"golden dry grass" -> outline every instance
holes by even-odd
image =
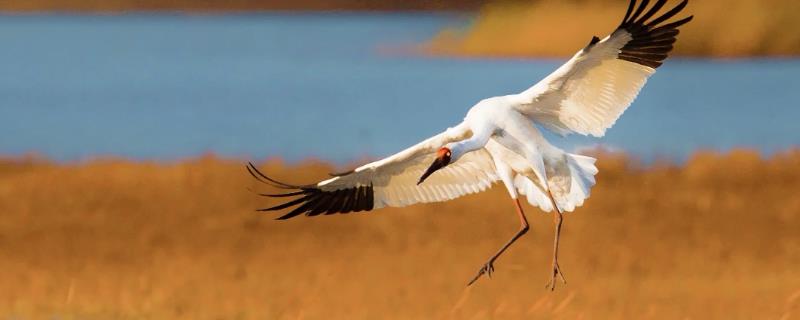
[[[544,290],[553,233],[550,216],[528,208],[533,230],[498,262],[496,275],[467,289],[465,285],[487,256],[511,236],[517,226],[512,204],[502,188],[450,202],[366,213],[275,221],[275,216],[252,211],[273,203],[255,196],[246,188],[268,191],[246,174],[243,162],[209,157],[173,163],[160,163],[101,160],[78,164],[56,164],[34,159],[0,160],[0,318],[97,319],[416,319],[605,319],[799,319],[800,310],[800,151],[787,152],[765,160],[746,150],[726,155],[699,153],[683,167],[662,165],[644,169],[620,157],[601,155],[598,183],[586,205],[565,218],[561,263],[570,284],[551,293]],[[332,169],[316,161],[291,166],[272,160],[259,167],[291,182],[312,182]]]
[[[536,1],[492,1],[481,10],[472,25],[465,30],[455,29],[446,29],[441,32],[424,47],[427,52],[439,55],[521,57],[569,57],[587,44],[593,35],[603,37],[618,25],[627,5],[627,1],[597,0],[565,1],[559,0],[540,0]],[[792,0],[691,0],[688,6],[677,18],[694,15],[696,19],[681,28],[681,33],[674,52],[679,55],[725,57],[776,56],[794,56],[800,54],[800,16],[800,1]],[[668,2],[667,8],[677,4],[677,0]]]

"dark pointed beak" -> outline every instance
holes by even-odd
[[[417,184],[418,185],[428,178],[431,174],[447,165],[449,161],[449,159],[441,157],[437,157],[430,166],[424,173],[420,178]]]

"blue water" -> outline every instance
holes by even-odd
[[[210,152],[233,157],[251,158],[280,157],[290,160],[314,157],[342,163],[361,158],[388,155],[457,123],[475,102],[489,96],[519,92],[545,76],[564,61],[430,58],[397,53],[401,49],[423,42],[445,26],[464,24],[468,17],[449,15],[401,14],[261,14],[221,16],[149,15],[100,16],[0,16],[0,155],[15,155],[32,152],[66,161],[113,155],[142,159],[175,159]],[[660,157],[681,160],[698,148],[725,150],[735,147],[752,147],[768,154],[800,144],[800,131],[796,123],[800,115],[800,60],[709,61],[672,59],[653,77],[632,106],[602,140],[572,136],[554,142],[566,149],[600,144],[625,151],[645,160]]]

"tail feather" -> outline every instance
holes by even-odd
[[[556,195],[556,203],[562,211],[571,212],[576,208],[582,206],[584,202],[590,195],[591,188],[595,183],[595,175],[599,172],[594,164],[596,160],[595,158],[574,154],[565,154],[570,173],[571,183],[569,191],[566,195]],[[537,177],[530,177],[523,175],[516,175],[514,183],[520,194],[525,195],[530,204],[537,207],[546,212],[550,212],[553,208],[552,203],[546,190],[542,187],[535,183]]]
[[[528,203],[534,206],[539,207],[542,211],[549,212],[553,209],[552,204],[547,195],[539,185],[534,183],[533,181],[539,181],[534,177],[530,177],[518,174],[514,179],[514,183],[517,189],[520,194],[526,196]]]
[[[598,170],[595,166],[596,159],[590,157],[574,154],[567,154],[567,161],[572,177],[572,183],[569,194],[563,199],[556,199],[561,209],[565,211],[571,212],[577,207],[581,206],[590,195],[590,190],[596,181],[594,175],[598,174]]]

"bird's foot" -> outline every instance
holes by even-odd
[[[494,271],[494,267],[493,265],[494,259],[491,259],[485,263],[478,272],[476,276],[468,283],[468,286],[472,284],[483,275],[485,274],[487,277],[491,278],[492,274]]]
[[[556,277],[559,277],[562,283],[565,284],[567,283],[563,274],[561,271],[557,261],[554,261],[552,267],[551,279],[545,287],[547,289],[554,291],[557,282]]]

